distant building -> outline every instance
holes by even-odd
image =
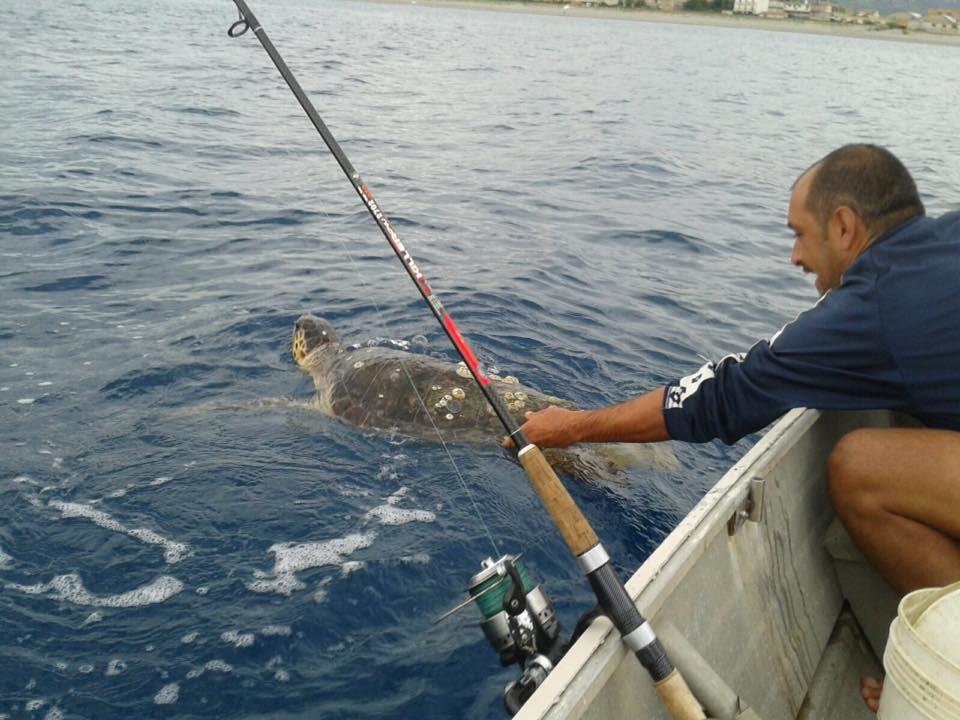
[[[810,18],[812,10],[809,0],[784,0],[783,4],[783,8],[787,16],[793,18]]]
[[[734,0],[733,7],[733,12],[737,14],[742,14],[765,15],[769,12],[770,0]]]
[[[765,14],[765,17],[781,19],[786,18],[786,14],[784,8],[784,0],[768,0],[768,8]]]
[[[927,31],[934,32],[954,32],[958,31],[960,15],[960,11],[952,11],[929,9],[926,17],[921,21],[920,28]]]
[[[829,21],[833,11],[833,4],[828,0],[814,0],[811,6],[811,13],[814,19]]]
[[[914,13],[908,12],[896,12],[884,17],[881,21],[892,27],[906,29],[918,26],[920,16]]]

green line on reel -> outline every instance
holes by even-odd
[[[484,570],[473,577],[469,588],[469,592],[486,621],[501,612],[504,606],[504,599],[511,591],[514,583],[504,568],[504,563],[507,559],[512,561],[520,577],[525,595],[531,591],[534,587],[522,557],[506,555],[495,563],[489,561],[489,565],[485,564]]]

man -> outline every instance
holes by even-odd
[[[921,587],[945,585],[960,579],[960,211],[928,219],[910,174],[888,150],[872,145],[848,145],[835,150],[809,168],[794,184],[787,221],[796,238],[790,262],[815,275],[819,301],[769,340],[757,343],[746,354],[730,355],[662,388],[617,406],[595,411],[573,411],[555,408],[528,414],[522,429],[529,441],[542,447],[561,447],[580,442],[650,442],[670,439],[704,442],[718,437],[729,444],[764,427],[790,409],[797,407],[851,410],[885,408],[911,413],[926,426],[922,429],[860,429],[842,438],[830,456],[827,470],[834,507],[855,542],[893,588],[902,594]],[[866,678],[862,692],[868,705],[876,711],[881,686]]]

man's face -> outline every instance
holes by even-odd
[[[839,285],[843,270],[841,258],[830,240],[830,222],[825,229],[813,214],[807,210],[806,203],[810,183],[817,168],[813,168],[796,183],[791,197],[788,214],[788,225],[795,235],[795,241],[791,256],[791,262],[808,273],[814,273],[816,277],[815,285],[819,295],[823,295],[829,290]]]

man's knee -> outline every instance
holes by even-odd
[[[864,508],[869,487],[870,475],[867,470],[870,466],[870,459],[874,451],[876,441],[875,432],[867,429],[857,429],[841,438],[832,451],[827,461],[827,476],[829,487],[835,510],[842,515]]]

